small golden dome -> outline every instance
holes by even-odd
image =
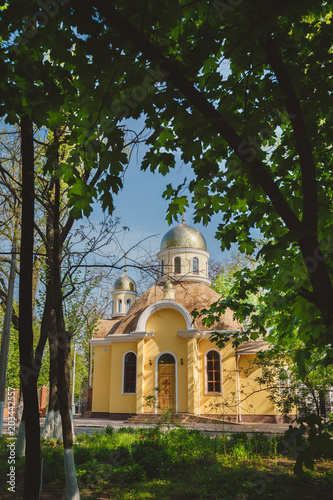
[[[170,281],[168,281],[164,284],[163,289],[164,291],[169,290],[174,290],[174,287]]]
[[[128,276],[125,269],[124,274],[115,281],[114,290],[129,291],[137,292],[136,291],[136,285],[133,279]]]
[[[206,242],[202,234],[197,229],[182,223],[182,224],[174,227],[167,232],[164,236],[162,240],[160,249],[162,250],[170,248],[190,248],[199,249],[207,251],[207,247]]]

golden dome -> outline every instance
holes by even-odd
[[[136,285],[133,279],[128,276],[125,269],[124,274],[115,281],[114,290],[129,291],[137,292],[136,291]]]
[[[182,223],[182,224],[174,227],[167,232],[164,236],[162,240],[160,249],[162,250],[170,248],[190,248],[199,249],[207,251],[207,247],[206,242],[202,234],[197,229]]]
[[[174,287],[170,281],[168,281],[166,282],[165,283],[163,287],[163,290],[174,290]]]

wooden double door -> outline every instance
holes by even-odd
[[[158,364],[158,411],[161,412],[165,412],[166,410],[170,410],[175,411],[176,407],[175,372],[175,358],[170,354],[165,354],[160,357]]]

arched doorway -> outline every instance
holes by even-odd
[[[167,410],[176,411],[176,364],[175,357],[169,353],[165,353],[160,356],[158,360],[158,385],[157,385],[159,389],[157,399],[158,397],[158,411],[163,412]]]

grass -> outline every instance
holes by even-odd
[[[261,498],[268,499],[314,499],[333,498],[333,456],[326,460],[318,457],[313,471],[308,471],[298,478],[292,472],[294,459],[286,454],[282,436],[270,438],[261,433],[253,433],[250,439],[245,433],[224,434],[218,437],[210,437],[199,432],[178,427],[166,431],[158,426],[150,429],[121,429],[116,433],[109,427],[103,432],[96,432],[92,435],[82,434],[77,437],[75,451],[76,470],[82,499],[174,499],[217,499],[248,500]],[[44,440],[42,450],[44,467],[42,499],[54,500],[64,498],[64,481],[62,443]],[[0,498],[21,498],[24,460],[16,461],[17,491],[16,495],[5,490],[5,480],[0,483]],[[0,473],[4,478],[8,472],[6,438],[0,438]]]

